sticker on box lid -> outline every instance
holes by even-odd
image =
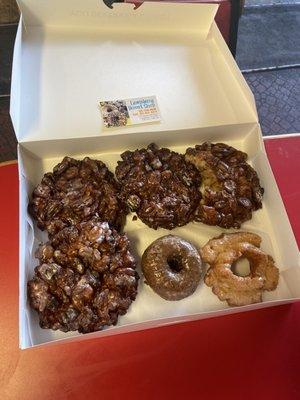
[[[146,123],[160,122],[161,118],[156,97],[154,96],[147,97],[137,98],[123,100],[109,101],[100,101],[100,107],[105,128],[109,128],[127,126]]]

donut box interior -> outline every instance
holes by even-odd
[[[277,187],[266,156],[253,97],[213,20],[218,6],[205,4],[187,4],[145,3],[136,11],[130,4],[115,4],[113,11],[97,0],[55,0],[51,1],[25,0],[19,2],[22,14],[15,45],[12,84],[11,114],[19,144],[20,218],[20,347],[24,348],[56,342],[81,340],[260,308],[293,301],[300,297],[300,273],[298,249]],[[242,225],[241,230],[258,233],[262,238],[262,249],[273,256],[280,271],[279,286],[274,292],[264,292],[262,303],[233,308],[220,301],[202,281],[194,294],[178,302],[164,301],[145,284],[139,267],[140,280],[138,294],[126,315],[119,318],[117,325],[98,332],[84,335],[73,332],[66,333],[39,328],[37,313],[28,308],[26,284],[37,264],[34,255],[37,244],[47,239],[47,235],[39,230],[27,212],[28,200],[34,187],[46,173],[66,155],[81,159],[85,156],[100,158],[113,172],[121,152],[147,146],[151,141],[184,153],[186,148],[206,141],[222,141],[248,153],[250,162],[257,171],[265,191],[262,209],[253,213],[253,218]],[[98,106],[98,101],[151,96],[157,97],[162,119],[160,123],[104,130]],[[146,247],[155,239],[170,232],[163,229],[154,230],[128,215],[125,229],[132,242],[132,248],[139,260]],[[223,229],[198,223],[189,224],[171,231],[201,247],[209,239],[220,234]]]

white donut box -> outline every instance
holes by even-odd
[[[246,311],[291,302],[300,297],[300,276],[299,253],[291,227],[266,155],[253,96],[213,20],[218,6],[206,4],[145,3],[135,11],[131,4],[115,4],[112,11],[99,0],[19,0],[22,15],[14,48],[11,102],[11,115],[19,144],[18,149],[20,193],[20,254],[19,297],[20,345],[22,349],[34,346],[96,338],[171,324]],[[37,229],[27,211],[28,200],[34,187],[46,173],[66,155],[81,159],[85,156],[98,158],[105,162],[113,171],[121,152],[147,146],[151,141],[183,153],[188,147],[205,141],[224,142],[248,153],[250,162],[257,171],[265,191],[262,209],[254,213],[251,220],[243,224],[241,230],[254,232],[262,236],[262,249],[273,256],[280,271],[279,285],[275,291],[264,293],[262,303],[233,308],[220,301],[202,281],[194,294],[178,302],[165,301],[153,292],[144,282],[139,266],[140,280],[138,294],[126,315],[120,317],[117,325],[101,331],[84,335],[73,332],[66,333],[39,328],[37,314],[30,309],[27,301],[26,284],[37,264],[34,255],[37,244],[47,236]],[[160,123],[137,125],[110,130],[104,129],[98,106],[98,101],[153,96],[157,97],[162,119]],[[140,221],[133,221],[130,214],[125,227],[139,260],[146,247],[155,239],[169,233],[165,229],[152,230]],[[210,238],[220,234],[224,230],[199,223],[192,223],[171,231],[201,247]]]

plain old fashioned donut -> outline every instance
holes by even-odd
[[[202,262],[200,254],[192,244],[177,236],[171,235],[167,235],[156,240],[146,249],[142,257],[142,270],[144,274],[146,282],[158,295],[167,300],[180,300],[192,294],[196,289],[200,281],[202,273]]]
[[[216,238],[209,240],[207,244],[201,249],[201,253],[203,261],[208,263],[210,267],[205,276],[204,281],[218,297],[222,301],[227,301],[228,305],[233,306],[242,306],[262,301],[262,294],[265,290],[270,291],[275,290],[278,284],[279,276],[279,270],[275,265],[272,257],[264,253],[259,247],[261,243],[261,239],[258,235],[247,232],[237,232],[239,233],[223,234]],[[232,265],[241,258],[248,259],[250,267],[250,275],[243,277],[235,275],[232,270]]]

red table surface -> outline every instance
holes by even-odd
[[[0,348],[1,362],[0,398],[29,400],[44,399],[196,399],[258,399],[287,400],[300,398],[300,303],[177,325],[81,342],[24,350],[18,350],[18,187],[17,164],[0,167],[1,206],[0,210],[1,232],[1,267],[0,271],[1,287],[0,293],[1,315],[0,330],[1,344]],[[300,137],[266,141],[267,152],[299,244],[300,230],[297,207],[300,201],[300,183],[295,176],[300,167]]]

